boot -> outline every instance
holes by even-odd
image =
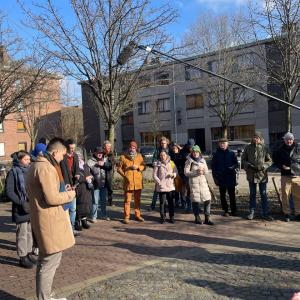
[[[203,223],[203,222],[200,217],[200,215],[195,215],[195,224],[199,224],[202,225]]]
[[[76,220],[75,223],[75,230],[78,231],[82,231],[82,228],[80,220]]]
[[[27,256],[22,256],[24,257],[20,257],[19,263],[21,267],[29,269],[33,268],[34,264],[31,262]]]
[[[205,221],[203,222],[207,225],[213,225],[215,224],[211,221],[209,216],[205,216]]]
[[[32,253],[28,253],[27,256],[27,257],[31,263],[33,263],[35,266],[37,263],[37,259],[39,258]]]
[[[161,215],[160,222],[161,224],[165,223],[166,220],[166,216],[165,215]]]
[[[87,221],[87,218],[83,218],[81,221],[82,227],[85,229],[89,229],[90,227],[90,226]]]

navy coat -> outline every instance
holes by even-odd
[[[237,183],[236,179],[238,164],[237,158],[234,152],[228,149],[225,150],[225,151],[218,148],[217,149],[213,156],[212,161],[212,173],[214,181],[217,186],[222,186],[231,187],[236,185]]]

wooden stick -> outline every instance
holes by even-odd
[[[282,201],[281,196],[279,192],[279,190],[275,181],[275,177],[272,177],[272,181],[276,192],[277,196],[281,209],[282,212]]]

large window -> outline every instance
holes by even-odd
[[[4,143],[0,143],[0,156],[5,156],[5,144]]]
[[[187,95],[186,98],[186,108],[189,109],[194,109],[203,108],[204,106],[204,102],[203,95],[201,94],[193,94],[191,95]]]
[[[150,101],[144,101],[142,102],[138,102],[138,113],[139,115],[143,114],[147,114],[151,112],[151,105]]]
[[[18,120],[17,123],[17,131],[20,132],[24,132],[25,131],[25,127],[23,121],[22,120]]]
[[[142,132],[140,133],[141,139],[141,146],[156,146],[157,142],[163,136],[168,137],[166,138],[170,139],[170,131],[161,131],[156,133],[156,140],[155,138],[155,134],[152,132]]]
[[[197,79],[201,78],[203,74],[200,70],[193,68],[190,66],[186,66],[185,69],[185,80],[187,81],[195,79]]]
[[[168,85],[170,84],[170,80],[169,73],[165,72],[160,72],[155,74],[155,84],[158,85]]]
[[[236,57],[235,60],[235,69],[236,71],[242,69],[250,69],[254,67],[254,53],[246,53],[248,54],[243,54]]]
[[[241,125],[239,126],[230,126],[228,130],[228,139],[231,140],[239,140],[250,141],[253,136],[255,132],[255,126],[253,125]],[[214,127],[216,128],[211,128],[211,132],[212,140],[215,141],[219,140],[222,136],[222,128],[220,127]]]
[[[169,98],[165,98],[163,99],[159,99],[157,102],[157,107],[159,112],[165,112],[170,111],[170,100]]]
[[[146,86],[150,84],[151,82],[151,77],[148,75],[141,75],[140,77],[139,75],[138,81],[140,86]]]

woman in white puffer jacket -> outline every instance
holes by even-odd
[[[188,156],[185,164],[184,173],[189,179],[190,193],[195,219],[195,224],[203,224],[200,217],[200,204],[203,203],[204,205],[204,209],[205,219],[204,223],[208,225],[213,225],[213,223],[210,219],[210,215],[211,195],[205,175],[208,173],[208,168],[205,159],[202,157],[200,147],[196,145],[192,147],[192,153]]]

